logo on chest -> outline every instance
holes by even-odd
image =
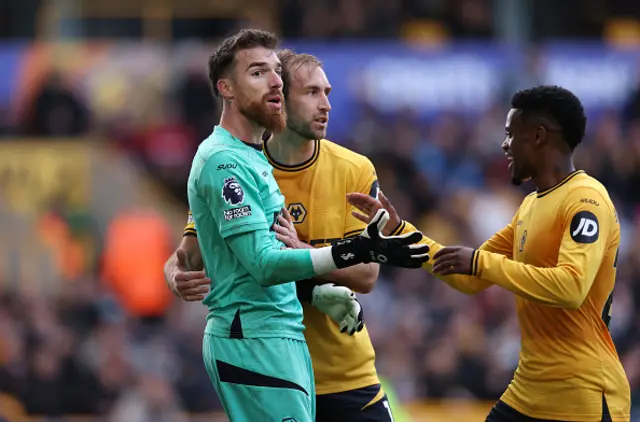
[[[307,211],[302,203],[292,203],[287,206],[287,210],[291,216],[292,220],[293,220],[294,224],[299,224],[303,223],[307,215]]]
[[[525,245],[527,238],[528,231],[525,229],[521,236],[519,243],[519,252],[523,252],[525,247]]]

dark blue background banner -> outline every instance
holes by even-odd
[[[345,43],[324,44],[288,42],[284,45],[300,52],[312,53],[321,58],[334,89],[331,96],[332,107],[329,137],[341,137],[359,115],[367,110],[374,110],[382,116],[390,116],[409,108],[421,118],[428,119],[436,113],[448,111],[469,115],[483,112],[489,107],[508,108],[508,98],[513,91],[540,83],[559,84],[575,91],[581,98],[589,114],[622,106],[626,97],[634,87],[640,71],[640,50],[617,50],[598,44],[550,44],[527,50],[491,44],[465,43],[426,48],[393,42]],[[37,61],[23,59],[31,47],[16,45],[0,45],[0,108],[21,95],[18,80],[25,67]],[[135,54],[136,65],[144,66],[143,60],[148,60],[149,72],[153,71],[158,62],[171,61],[171,53],[180,47],[173,46],[169,52],[156,45],[150,47],[145,55]],[[103,58],[104,62],[113,63],[131,56],[123,55],[121,43]],[[203,53],[209,53],[213,46],[203,46]],[[136,49],[148,48],[137,44]],[[533,67],[531,57],[536,57]],[[203,67],[207,58],[203,55]],[[155,61],[148,59],[155,55]]]

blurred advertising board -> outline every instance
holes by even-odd
[[[22,289],[23,291],[54,292],[61,286],[57,283],[62,275],[65,279],[77,279],[92,262],[92,240],[81,236],[82,232],[76,229],[86,226],[79,211],[89,206],[91,192],[90,151],[87,140],[71,141],[27,138],[19,140],[3,140],[0,144],[0,231],[3,235],[0,239],[0,293],[6,290]],[[74,230],[81,235],[72,236]]]
[[[615,49],[599,44],[544,44],[532,50],[493,44],[469,43],[453,44],[435,48],[423,48],[395,42],[329,43],[285,42],[285,46],[300,52],[309,52],[321,58],[333,87],[330,135],[335,137],[344,133],[357,116],[369,109],[375,110],[383,115],[409,109],[426,119],[444,110],[468,114],[480,113],[493,106],[506,108],[509,96],[515,90],[542,83],[559,84],[573,90],[581,97],[588,112],[593,113],[622,106],[628,93],[633,89],[640,69],[640,49]],[[170,90],[187,70],[206,75],[207,56],[216,46],[194,42],[170,45],[107,43],[98,44],[32,45],[0,45],[0,107],[9,105],[13,118],[24,109],[48,71],[55,69],[69,76],[75,86],[98,112],[98,116],[126,113],[134,117],[152,102],[145,93],[160,89]]]
[[[14,211],[28,213],[39,212],[52,206],[61,201],[70,205],[85,205],[89,199],[90,181],[90,150],[82,140],[76,141],[44,140],[23,139],[15,142],[0,142],[0,189],[2,198]]]

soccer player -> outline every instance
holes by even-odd
[[[374,167],[368,159],[325,139],[330,109],[329,95],[331,86],[318,59],[312,55],[295,53],[287,50],[277,53],[283,68],[284,95],[287,113],[287,127],[283,132],[273,136],[265,143],[264,152],[274,169],[274,175],[287,201],[285,216],[279,218],[280,225],[273,226],[278,238],[291,248],[320,247],[361,232],[365,225],[352,215],[353,208],[344,199],[345,194],[355,191],[376,197],[378,190],[378,182]],[[303,303],[305,332],[314,368],[316,387],[316,421],[392,421],[390,407],[377,375],[375,364],[375,354],[366,329],[352,337],[340,334],[340,327],[313,303],[314,289],[323,289],[327,282],[343,285],[361,293],[367,293],[372,289],[378,274],[378,264],[370,263],[341,270],[308,280],[298,282],[298,297]],[[174,274],[174,280],[168,280],[178,295],[188,300],[201,300],[203,293],[196,285],[200,279],[205,287],[210,282],[200,273],[177,270],[177,255],[167,269]],[[191,217],[184,231],[183,247],[192,248],[191,255],[198,258],[198,244],[192,240],[197,233]],[[183,249],[179,249],[181,260],[185,261]],[[191,267],[200,268],[199,262],[194,262]]]
[[[273,168],[262,150],[262,139],[265,129],[276,133],[284,129],[286,121],[281,75],[281,64],[275,52],[279,41],[270,33],[254,30],[244,30],[224,41],[209,60],[209,76],[214,93],[224,99],[220,124],[200,146],[194,158],[188,183],[189,204],[198,234],[197,238],[206,275],[216,277],[204,302],[210,310],[203,340],[203,352],[205,365],[227,414],[232,421],[248,421],[263,420],[309,422],[315,419],[315,391],[311,361],[303,333],[302,308],[296,296],[295,280],[304,280],[356,265],[376,262],[417,269],[428,257],[428,246],[411,245],[422,238],[420,233],[399,237],[381,237],[380,232],[389,217],[385,210],[358,235],[326,247],[307,249],[285,249],[273,228],[284,205],[284,198],[272,174]],[[315,296],[329,295],[339,308],[343,299],[347,304],[355,302],[349,294],[345,299],[331,285],[314,291]]]
[[[568,90],[554,86],[540,86],[514,94],[506,121],[506,138],[502,145],[508,160],[513,184],[518,185],[530,179],[537,190],[525,198],[510,224],[493,236],[477,249],[459,246],[445,247],[425,237],[424,241],[432,247],[433,260],[423,266],[458,290],[472,295],[494,284],[515,293],[522,340],[519,365],[506,391],[487,417],[487,422],[560,420],[565,421],[630,421],[630,387],[608,329],[610,319],[620,233],[616,211],[605,187],[594,178],[573,167],[573,151],[581,142],[585,133],[586,119],[581,102]],[[349,201],[368,216],[359,214],[360,220],[367,221],[382,207],[390,210],[392,233],[400,233],[413,227],[399,218],[382,193],[379,201],[356,193],[349,196]]]

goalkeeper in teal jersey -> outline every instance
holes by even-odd
[[[209,60],[209,75],[214,93],[223,98],[223,110],[220,124],[200,146],[194,158],[188,184],[188,198],[198,232],[198,239],[206,273],[215,280],[204,302],[209,309],[203,347],[205,365],[226,412],[232,422],[257,421],[313,422],[315,415],[315,395],[311,360],[303,335],[302,308],[297,298],[295,282],[367,261],[416,269],[429,259],[427,246],[415,244],[423,237],[417,232],[401,237],[383,237],[380,233],[389,217],[383,209],[360,236],[340,241],[330,248],[286,250],[272,229],[284,204],[284,199],[272,174],[272,168],[262,152],[262,137],[265,129],[277,132],[285,127],[285,112],[279,61],[275,52],[278,42],[273,34],[255,30],[244,30],[225,40]],[[336,294],[335,301],[353,302],[352,297]]]

